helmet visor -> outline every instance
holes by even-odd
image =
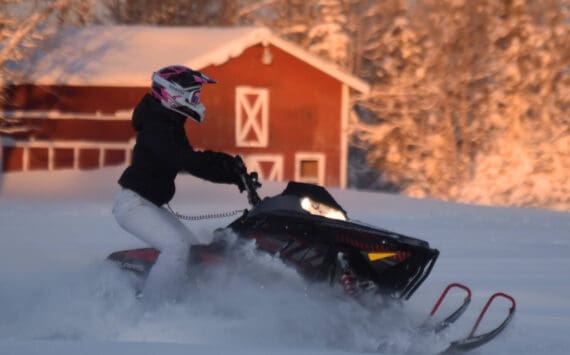
[[[201,85],[197,86],[195,86],[184,90],[184,95],[187,102],[193,105],[199,104],[200,103]]]

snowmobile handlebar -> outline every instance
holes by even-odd
[[[259,204],[261,200],[257,192],[257,188],[261,187],[261,183],[258,180],[258,173],[254,172],[248,173],[247,168],[240,155],[236,155],[235,159],[237,166],[240,172],[240,177],[244,188],[247,193],[248,199],[249,204],[253,207]]]

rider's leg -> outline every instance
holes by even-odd
[[[117,196],[113,210],[114,215],[119,225],[124,229],[161,252],[159,257],[149,274],[143,289],[143,296],[145,300],[156,301],[176,298],[185,277],[190,245],[199,243],[197,239],[190,230],[171,213],[165,209],[157,206],[128,189],[122,189]]]

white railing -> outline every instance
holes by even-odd
[[[79,158],[80,150],[86,149],[93,150],[97,150],[99,159],[98,167],[105,167],[106,152],[110,150],[116,151],[121,150],[125,151],[125,164],[131,161],[132,150],[134,146],[135,140],[133,139],[125,143],[109,142],[70,141],[45,141],[32,139],[28,141],[19,141],[12,139],[6,139],[5,136],[2,140],[2,147],[15,147],[22,148],[23,152],[22,161],[22,171],[28,171],[30,167],[30,149],[39,148],[47,149],[48,155],[47,170],[54,170],[55,166],[55,149],[73,149],[73,169],[78,171],[80,162]]]
[[[96,112],[92,113],[70,112],[64,112],[56,110],[5,110],[0,112],[0,116],[17,119],[69,119],[73,120],[82,119],[92,120],[113,121],[127,121],[131,120],[132,114],[132,110],[122,110],[111,113],[106,113]]]

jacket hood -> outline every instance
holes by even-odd
[[[132,125],[136,131],[141,131],[148,122],[152,120],[170,120],[184,124],[187,118],[182,115],[170,110],[166,108],[150,94],[145,94],[145,95],[133,111],[132,120]]]

